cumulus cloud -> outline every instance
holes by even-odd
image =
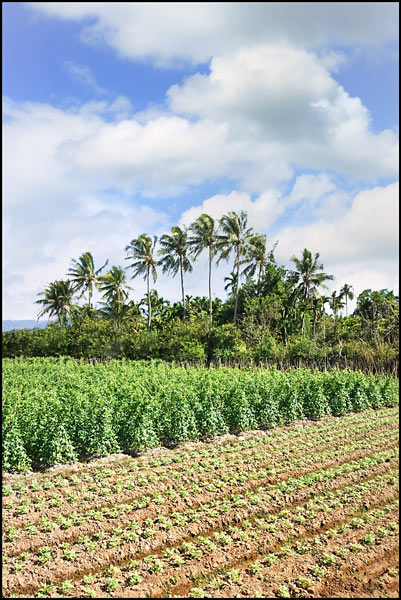
[[[363,190],[357,194],[353,200],[349,209],[325,219],[316,220],[312,223],[301,227],[294,225],[287,226],[280,231],[280,258],[284,259],[291,254],[301,252],[305,245],[314,252],[319,251],[328,260],[332,263],[359,261],[387,261],[394,264],[397,258],[398,238],[398,181],[385,187],[378,187]]]
[[[93,253],[96,263],[100,265],[107,257],[111,264],[124,264],[124,248],[132,238],[144,232],[162,232],[171,224],[165,211],[149,206],[137,197],[125,194],[118,185],[105,189],[102,181],[78,169],[71,162],[65,161],[61,149],[63,145],[81,140],[97,131],[104,121],[98,112],[68,112],[45,105],[25,103],[21,105],[6,101],[4,111],[6,118],[3,137],[5,152],[3,157],[4,179],[3,204],[4,208],[3,229],[3,269],[4,283],[3,296],[6,319],[35,318],[37,311],[34,303],[38,294],[48,282],[65,277],[71,258],[78,258],[81,253],[87,250]]]
[[[169,190],[180,191],[182,185],[195,184],[223,173],[234,174],[234,158],[239,171],[259,173],[263,181],[263,162],[243,144],[243,163],[237,146],[228,144],[226,125],[217,128],[206,120],[191,122],[181,117],[163,116],[147,123],[138,123],[134,118],[106,121],[106,114],[115,114],[108,103],[87,104],[79,109],[63,110],[42,104],[28,103],[19,104],[6,100],[4,104],[4,250],[4,302],[8,309],[7,318],[32,318],[35,314],[34,302],[37,293],[52,279],[63,277],[71,259],[86,250],[93,252],[98,263],[108,257],[113,264],[124,264],[124,247],[134,237],[144,232],[161,234],[175,224],[162,208],[157,209],[143,198],[146,190],[161,196]],[[266,233],[271,243],[278,239],[277,257],[283,263],[306,247],[319,252],[333,273],[342,273],[351,282],[353,273],[377,273],[377,281],[395,282],[397,243],[397,184],[365,190],[353,197],[335,185],[332,177],[325,173],[299,175],[287,195],[270,183],[257,193],[238,189],[225,194],[215,194],[200,204],[184,211],[180,223],[188,224],[204,211],[218,219],[229,210],[247,210],[250,224],[258,231]],[[188,293],[204,294],[200,273],[207,265],[199,261],[196,274],[188,278]],[[172,299],[180,297],[175,282],[162,277],[159,284],[162,293]],[[222,278],[229,273],[230,265],[225,265],[216,278],[215,293],[224,295]],[[278,226],[287,218],[295,215],[299,226]],[[135,281],[135,289],[142,293],[142,281]],[[124,99],[114,105],[125,107]]]
[[[180,85],[172,85],[167,94],[171,109],[176,113],[230,124],[230,139],[239,143],[247,142],[267,154],[302,168],[325,169],[329,168],[354,177],[371,180],[378,177],[396,175],[398,167],[398,147],[396,134],[389,129],[377,134],[372,133],[369,113],[358,97],[352,98],[335,80],[316,54],[285,44],[240,49],[233,55],[224,55],[212,58],[209,74],[203,75],[198,73],[189,77]]]
[[[279,42],[290,40],[297,45],[326,48],[328,44],[375,46],[398,39],[398,4],[391,2],[376,3],[340,2],[308,3],[278,2],[195,3],[113,2],[35,2],[27,4],[34,10],[48,16],[84,22],[82,37],[89,44],[106,43],[124,57],[132,59],[151,60],[160,66],[170,66],[190,62],[195,64],[207,61],[216,54],[235,51],[240,46],[258,45],[267,42]]]
[[[217,194],[207,199],[199,206],[192,207],[184,212],[181,217],[181,224],[188,226],[197,219],[197,217],[203,213],[210,214],[216,221],[229,211],[234,211],[238,213],[242,210],[246,212],[248,216],[248,224],[256,230],[261,231],[268,231],[269,227],[278,217],[283,211],[283,204],[276,193],[272,192],[266,192],[254,200],[247,194],[242,192],[234,191],[228,194]]]
[[[92,102],[56,107],[45,104],[4,100],[3,170],[4,176],[4,304],[7,308],[6,318],[34,318],[36,294],[50,281],[65,276],[71,258],[91,250],[98,265],[108,257],[111,264],[125,265],[123,247],[142,232],[161,234],[177,222],[188,224],[204,211],[218,219],[229,210],[247,210],[250,225],[267,235],[271,243],[278,239],[277,258],[288,265],[289,256],[300,253],[305,246],[321,253],[326,269],[336,275],[335,287],[342,281],[372,287],[396,287],[397,219],[396,184],[380,187],[376,182],[397,177],[397,138],[393,131],[372,132],[370,114],[359,98],[353,98],[337,82],[334,75],[347,59],[344,49],[333,51],[329,44],[377,46],[397,39],[397,3],[348,3],[36,3],[28,5],[42,15],[82,21],[82,38],[91,45],[106,43],[127,59],[150,61],[159,68],[210,62],[208,75],[197,73],[169,89],[165,104],[150,106],[135,115],[130,100],[122,95],[110,102],[88,67],[70,61],[64,64],[70,75],[95,93]],[[188,190],[221,180],[225,193],[217,193],[182,212],[180,220],[167,214],[166,198],[175,201]],[[207,259],[201,256],[193,273],[187,277],[187,292],[195,295],[206,295]],[[173,300],[180,297],[178,281],[161,276],[156,284],[161,294]],[[338,187],[333,173],[346,176],[348,183],[359,177],[366,189],[355,195]],[[223,282],[232,265],[222,265],[214,277],[213,292],[224,297]],[[145,292],[145,283],[138,279],[133,283],[136,300]],[[284,192],[296,172],[297,176],[291,190]]]
[[[345,282],[353,284],[357,294],[367,287],[378,289],[386,287],[398,291],[398,250],[399,228],[398,224],[399,198],[399,184],[396,182],[387,186],[361,190],[349,203],[348,209],[340,206],[341,210],[334,211],[328,216],[316,219],[311,223],[300,226],[288,225],[275,232],[275,236],[279,239],[276,255],[279,262],[289,265],[289,257],[293,255],[299,256],[305,246],[314,253],[319,251],[326,271],[335,275],[336,279],[329,287],[337,290]]]
[[[194,123],[175,116],[161,117],[143,124],[138,123],[135,119],[125,120],[115,123],[103,123],[96,133],[76,143],[66,144],[63,149],[63,155],[81,170],[102,179],[117,182],[128,189],[140,189],[147,195],[170,195],[184,190],[186,186],[198,184],[207,179],[213,179],[228,173],[229,157],[224,151],[227,134],[227,128],[225,124],[216,125],[204,120]]]

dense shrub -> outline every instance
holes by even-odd
[[[162,361],[144,361],[112,360],[106,363],[96,363],[62,357],[54,358],[3,359],[3,468],[7,470],[25,470],[33,460],[48,463],[72,461],[88,454],[102,455],[129,448],[138,450],[159,445],[208,437],[223,433],[287,423],[301,417],[318,418],[327,414],[339,415],[371,407],[392,406],[398,402],[398,382],[390,376],[372,376],[346,370],[326,372],[295,369],[284,372],[279,370],[222,368],[216,369],[177,367]]]

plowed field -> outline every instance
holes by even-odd
[[[394,407],[349,414],[341,417],[325,417],[318,421],[303,420],[267,431],[250,431],[242,434],[220,436],[209,442],[190,442],[171,449],[162,448],[145,452],[136,458],[114,455],[85,464],[61,465],[42,473],[3,476],[3,597],[113,597],[124,598],[135,597],[398,597],[398,408]]]

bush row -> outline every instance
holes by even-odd
[[[177,367],[161,362],[121,361],[113,360],[105,364],[92,364],[67,358],[51,359],[3,359],[3,470],[23,470],[32,467],[32,460],[47,464],[74,461],[87,455],[102,455],[128,449],[139,450],[166,444],[209,438],[220,434],[287,423],[299,418],[318,418],[330,414],[340,416],[352,411],[395,405],[398,401],[398,382],[390,376],[366,375],[357,371],[338,371],[322,372],[300,369],[285,371],[262,369],[215,369]]]
[[[356,340],[332,344],[310,338],[295,337],[283,345],[272,336],[262,332],[256,341],[245,340],[243,332],[231,324],[210,327],[208,322],[193,322],[183,323],[179,320],[160,330],[156,329],[149,331],[133,328],[116,333],[111,321],[86,319],[77,326],[62,328],[52,326],[45,329],[15,330],[3,333],[2,340],[3,357],[47,357],[70,356],[74,358],[93,358],[101,360],[117,359],[144,360],[159,359],[171,362],[228,364],[239,362],[243,364],[274,362],[297,366],[300,361],[306,366],[314,367],[318,364],[328,365],[333,364],[341,367],[353,364],[358,368],[372,372],[398,373],[398,354],[396,350],[384,342],[375,346]]]

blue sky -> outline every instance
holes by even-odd
[[[398,289],[398,3],[64,3],[4,3],[3,8],[3,134],[4,138],[3,237],[3,319],[36,318],[36,296],[51,280],[64,278],[72,258],[91,250],[98,265],[108,258],[111,264],[125,265],[124,245],[142,232],[160,235],[177,223],[188,225],[203,211],[217,218],[229,210],[247,210],[251,226],[267,235],[270,246],[278,239],[276,260],[290,267],[289,257],[306,247],[320,254],[326,270],[337,277],[331,287],[337,289],[346,282],[353,285],[357,294],[367,287]],[[186,283],[188,294],[207,295],[206,259],[201,258]],[[161,294],[173,301],[179,297],[179,282],[160,275],[157,286]],[[224,297],[223,280],[231,268],[230,262],[214,271],[214,293]],[[144,281],[135,279],[132,298],[139,299],[144,294]]]

